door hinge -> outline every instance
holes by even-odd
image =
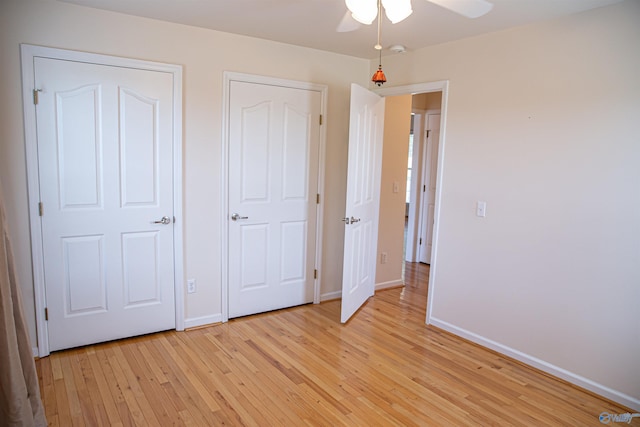
[[[422,243],[422,238],[420,238],[419,241],[419,245],[423,244]]]
[[[317,273],[318,273],[316,268],[315,270],[314,268],[314,279],[317,279]]]
[[[323,123],[323,118],[322,113],[319,117],[319,124],[322,125]]]
[[[38,203],[38,208],[39,216],[43,216],[44,209],[43,208],[43,203],[41,202]]]
[[[38,105],[39,99],[38,93],[43,90],[39,89],[34,89],[33,92],[33,101],[34,105]]]
[[[46,321],[50,320],[48,318],[48,308],[45,307],[44,309],[45,315],[45,321]]]
[[[430,132],[430,130],[426,130],[426,137],[429,138]]]
[[[423,192],[426,192],[426,185],[423,185]]]
[[[317,204],[320,204],[320,194],[317,194],[316,201]]]

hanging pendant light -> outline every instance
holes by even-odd
[[[372,82],[379,86],[386,82],[386,78],[384,73],[382,69],[379,66],[379,68],[374,74],[372,78]]]
[[[378,69],[373,75],[371,81],[374,83],[378,86],[380,86],[387,81],[386,77],[382,69],[381,62],[381,49],[380,52],[380,60]]]
[[[378,0],[378,36],[377,43],[375,47],[379,52],[379,66],[377,71],[372,75],[371,81],[378,86],[380,86],[387,81],[386,77],[382,69],[381,58],[382,46],[380,42],[381,36],[381,17],[380,13],[381,9],[381,0]]]

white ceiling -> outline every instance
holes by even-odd
[[[354,32],[340,33],[334,31],[346,12],[345,0],[58,0],[64,2],[227,32],[240,34],[365,58],[375,58],[378,54],[373,47],[376,42],[376,25],[364,26]],[[414,12],[408,19],[394,25],[384,17],[382,28],[382,44],[386,49],[393,44],[403,44],[409,51],[427,46],[550,19],[616,3],[622,0],[488,0],[495,6],[488,14],[476,19],[468,19],[424,0],[412,0]],[[462,2],[469,0],[456,0]]]

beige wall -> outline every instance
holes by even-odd
[[[638,123],[640,116],[640,1],[629,1],[553,21],[472,38],[390,57],[385,62],[385,73],[394,86],[449,79],[449,86],[439,235],[432,293],[432,320],[441,326],[503,351],[640,410],[640,142]],[[487,218],[475,217],[475,201],[487,201]]]
[[[404,95],[403,96],[387,97],[385,102],[384,139],[380,199],[380,205],[376,281],[376,285],[380,287],[398,285],[402,283],[403,241],[405,214],[406,186],[408,150],[410,128],[412,95]],[[384,251],[387,255],[386,263],[382,263],[381,255]],[[394,183],[397,183],[398,191],[394,192]]]
[[[412,107],[414,109],[425,110],[440,110],[441,106],[441,102],[442,96],[441,92],[432,92],[430,93],[417,94],[413,96]]]
[[[326,174],[324,245],[321,294],[330,294],[340,290],[342,275],[342,244],[344,225],[338,220],[344,212],[347,152],[349,93],[351,82],[368,85],[368,61],[315,50],[87,8],[49,0],[2,0],[0,4],[0,100],[0,178],[6,199],[8,220],[14,243],[33,343],[35,339],[34,305],[29,234],[21,91],[19,43],[26,43],[178,64],[183,66],[184,127],[183,136],[184,160],[184,243],[185,277],[198,280],[198,293],[186,295],[186,317],[190,319],[215,317],[221,313],[221,204],[220,199],[221,171],[221,121],[223,70],[253,73],[329,85],[328,102],[326,163],[330,166]]]

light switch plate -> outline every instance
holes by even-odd
[[[486,215],[486,202],[484,201],[477,201],[476,210],[476,215],[479,217],[485,217]]]

